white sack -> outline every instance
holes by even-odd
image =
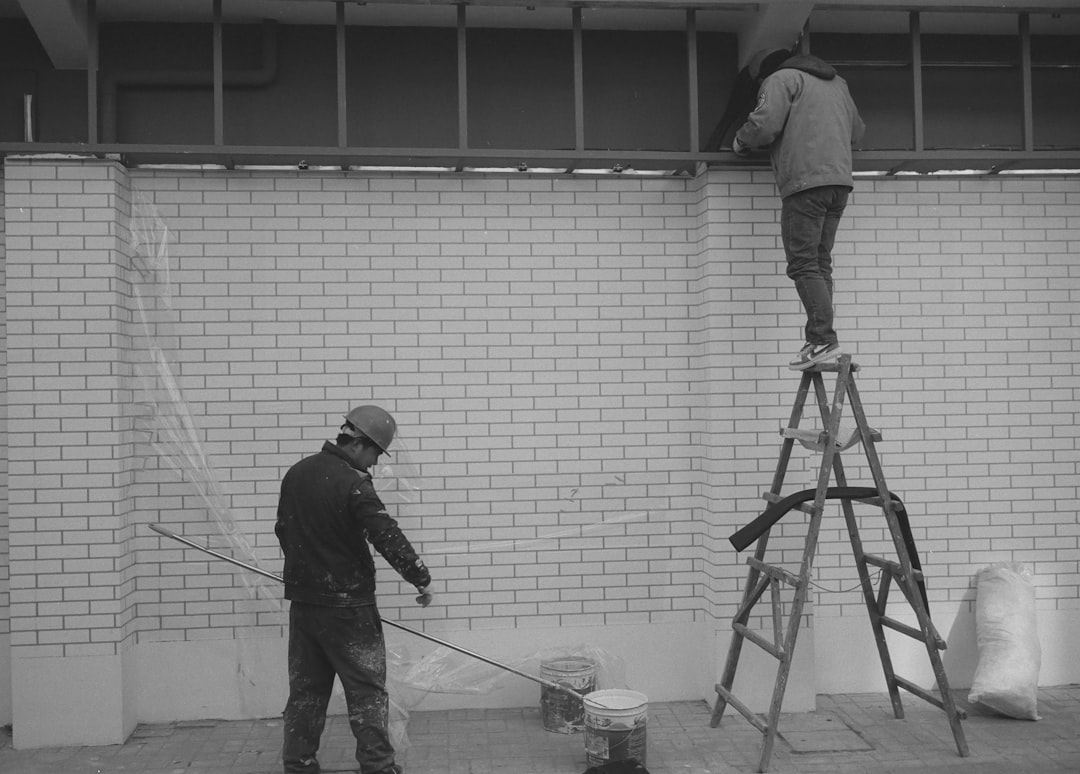
[[[980,570],[977,576],[976,625],[978,660],[968,701],[978,702],[998,712],[1015,718],[1037,720],[1037,695],[1038,675],[1041,663],[1041,651],[1036,628],[1035,592],[1030,571],[1021,564],[997,563]]]

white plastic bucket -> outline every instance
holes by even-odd
[[[587,761],[590,766],[602,765],[610,761],[634,759],[644,766],[646,762],[647,732],[647,696],[634,691],[619,689],[607,689],[591,692],[584,697],[585,727],[585,738]]]
[[[544,728],[549,731],[570,734],[584,732],[584,709],[582,701],[554,688],[544,685],[541,692],[541,715]],[[541,663],[541,676],[547,681],[565,686],[582,695],[592,692],[596,687],[597,664],[593,660],[581,657],[568,656]]]

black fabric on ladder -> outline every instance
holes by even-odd
[[[793,494],[767,507],[765,511],[751,522],[738,530],[730,536],[729,540],[737,551],[742,551],[754,542],[781,518],[801,503],[814,500],[816,496],[816,489],[807,489]],[[913,569],[922,570],[914,541],[906,508],[900,498],[890,492],[889,496],[895,504],[893,510],[896,515],[903,541]],[[880,496],[878,490],[870,487],[829,487],[826,491],[826,499],[866,500]],[[928,600],[923,580],[917,582],[925,608],[929,612]]]

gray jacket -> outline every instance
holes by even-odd
[[[853,186],[851,147],[862,139],[865,126],[851,97],[846,83],[829,64],[814,56],[801,55],[787,59],[778,70],[766,78],[761,86],[756,107],[736,134],[736,141],[750,148],[769,148],[777,185],[782,198],[806,189],[829,185]]]

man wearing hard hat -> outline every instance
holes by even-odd
[[[375,596],[375,569],[369,542],[404,579],[419,590],[418,603],[429,605],[431,575],[376,493],[369,470],[389,448],[396,432],[395,419],[382,408],[365,404],[348,412],[335,443],[325,442],[321,451],[296,463],[283,477],[275,529],[284,557],[285,598],[290,600],[288,663],[290,693],[284,713],[283,765],[288,774],[317,774],[321,771],[316,757],[336,674],[342,685],[361,774],[400,774],[388,733],[385,644]]]

